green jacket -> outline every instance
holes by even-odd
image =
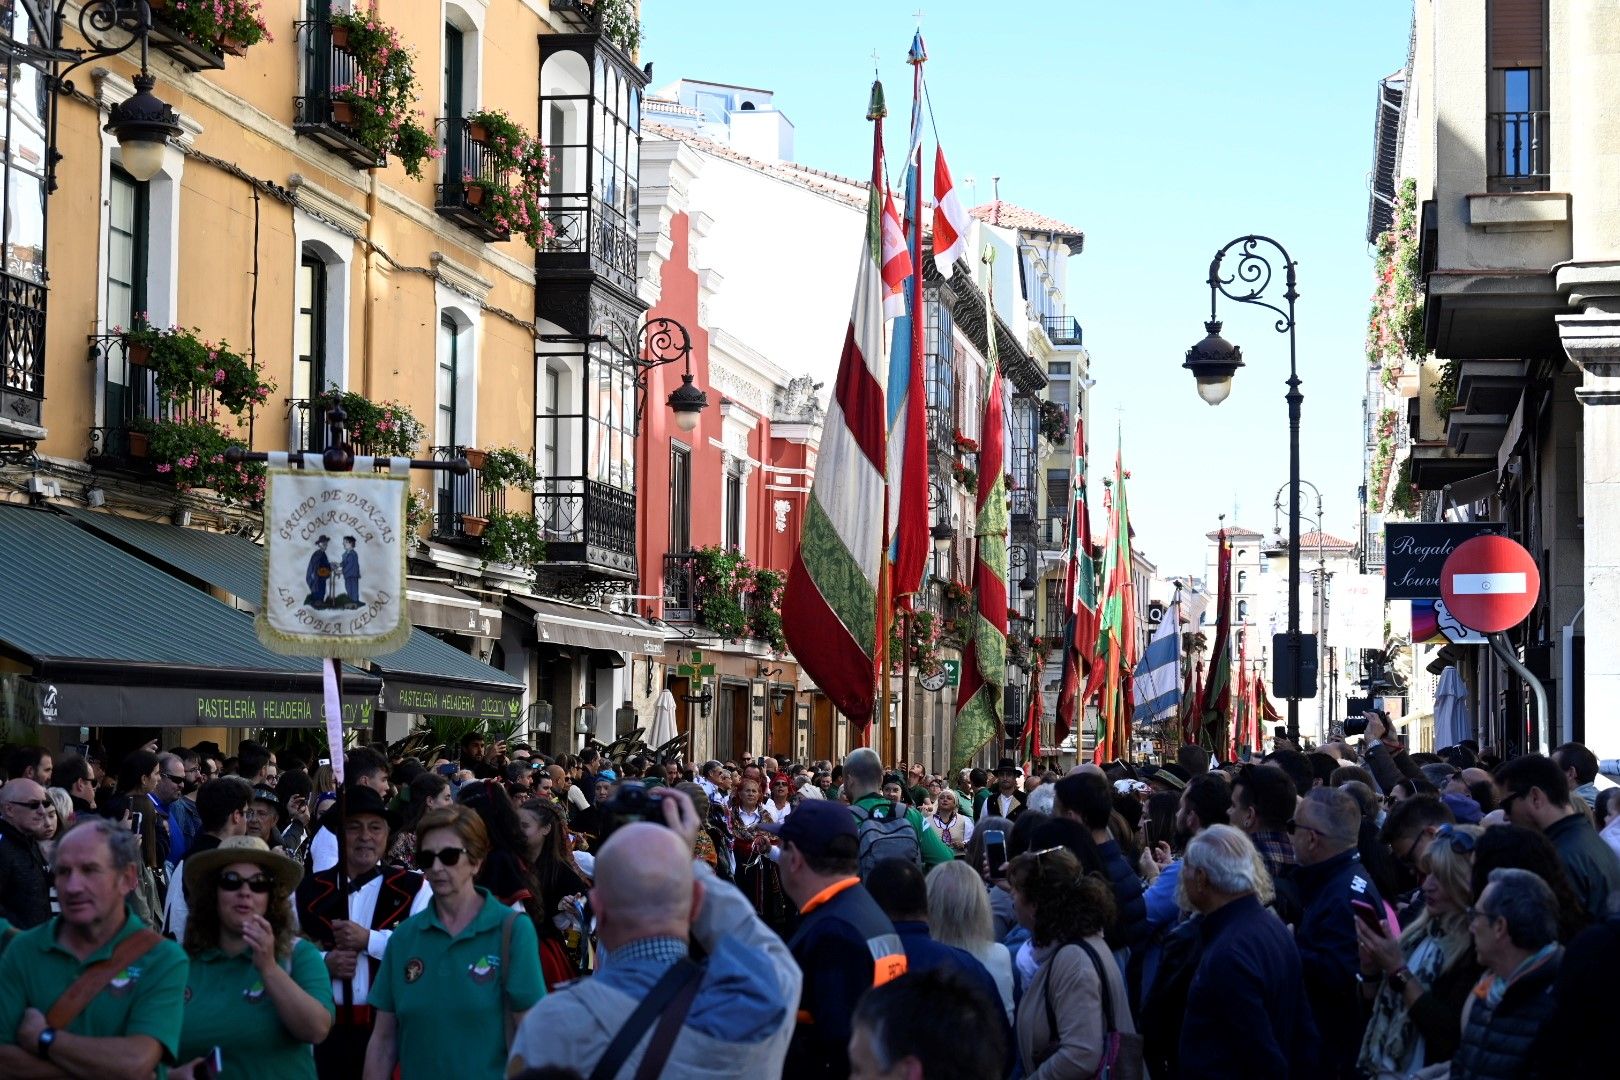
[[[955,860],[955,855],[934,830],[925,829],[921,813],[915,808],[905,807],[906,816],[917,834],[924,870]],[[882,794],[874,792],[858,800],[853,804],[870,812],[873,808],[890,802]]]

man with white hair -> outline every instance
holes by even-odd
[[[673,787],[662,791],[665,824],[637,822],[616,829],[597,854],[591,899],[606,960],[599,974],[548,994],[524,1018],[512,1046],[508,1076],[544,1066],[565,1067],[589,1073],[606,1063],[606,1076],[638,1076],[643,1065],[663,1079],[780,1076],[794,1029],[802,981],[801,971],[782,939],[759,919],[748,900],[734,887],[693,866],[692,847],[702,823],[688,795]],[[688,938],[702,945],[708,958],[701,967],[688,958]]]
[[[1214,1079],[1263,1076],[1284,1080],[1308,1075],[1316,1032],[1305,996],[1301,960],[1285,925],[1262,905],[1257,895],[1265,869],[1249,839],[1235,827],[1217,824],[1204,829],[1188,843],[1178,886],[1188,906],[1201,914],[1201,957],[1189,989],[1179,1045],[1179,1057],[1185,1074]]]

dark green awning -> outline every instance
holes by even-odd
[[[37,721],[49,724],[99,726],[314,726],[320,723],[321,678],[318,659],[277,655],[261,645],[254,632],[251,617],[84,530],[58,512],[0,506],[0,559],[8,572],[0,601],[0,653],[28,668],[21,680]],[[345,710],[352,722],[369,723],[380,684],[376,678],[354,671],[346,680]]]
[[[520,710],[524,681],[484,663],[424,631],[414,629],[405,647],[370,662],[374,671],[383,677],[383,707],[398,711],[486,717],[516,716]],[[264,548],[246,538],[72,508],[72,517],[93,531],[196,580],[217,587],[255,606],[262,604]]]

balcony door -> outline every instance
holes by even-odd
[[[315,253],[305,250],[299,266],[296,285],[297,316],[295,331],[295,359],[290,397],[294,403],[295,445],[305,450],[320,451],[325,449],[326,441],[325,417],[307,404],[326,390],[329,384],[326,367],[327,269],[325,262]]]
[[[147,301],[149,197],[147,184],[133,179],[129,174],[114,165],[108,175],[107,263],[104,300],[107,329],[129,328],[146,318]],[[153,416],[156,409],[155,386],[144,390],[132,389],[131,370],[123,348],[107,349],[105,399],[105,426],[120,439],[129,422],[140,416]],[[108,452],[121,452],[124,447],[108,445]]]
[[[1547,36],[1545,0],[1491,0],[1488,12],[1487,161],[1489,191],[1547,190],[1549,180],[1547,140],[1549,126],[1546,69]]]
[[[459,126],[454,122],[464,116],[464,35],[461,29],[447,22],[444,27],[443,51],[444,55],[444,98],[442,115],[445,119],[444,144],[445,154],[442,175],[450,182],[459,181],[464,172],[462,137]]]

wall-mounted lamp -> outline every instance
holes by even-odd
[[[574,710],[575,719],[574,728],[575,734],[582,735],[589,734],[593,731],[596,707],[593,703],[584,703]]]

